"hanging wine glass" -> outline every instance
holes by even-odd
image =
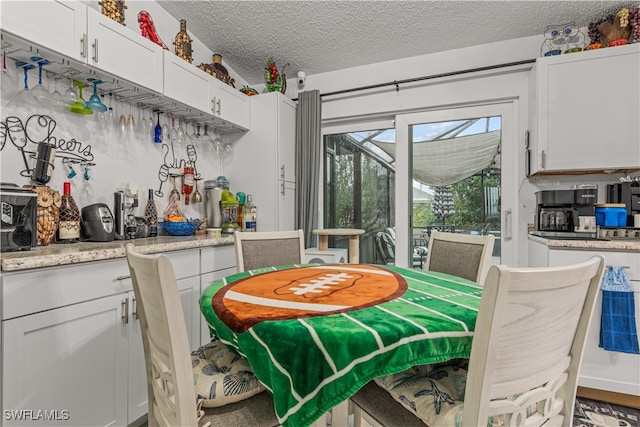
[[[35,66],[18,60],[15,64],[17,68],[22,68],[24,73],[24,88],[17,93],[13,98],[7,105],[7,110],[20,109],[28,109],[38,102],[37,101],[36,98],[31,95],[29,91],[28,82],[28,70],[35,68]]]
[[[97,93],[97,85],[103,82],[97,79],[91,78],[87,78],[88,81],[93,84],[93,93],[88,101],[85,102],[85,107],[97,112],[107,112],[108,108],[101,100]]]
[[[135,135],[135,120],[132,111],[132,105],[133,104],[129,103],[129,114],[127,118],[127,127],[128,135],[131,140],[133,140]]]
[[[169,174],[172,179],[172,183],[173,187],[171,191],[169,196],[169,200],[173,199],[174,197],[176,201],[180,201],[180,193],[176,185],[176,178],[182,175],[178,174]]]
[[[45,59],[33,55],[30,59],[38,64],[38,84],[31,89],[31,94],[44,106],[51,106],[51,95],[47,89],[44,86],[42,82],[42,74],[43,66],[50,63],[50,62]]]
[[[93,201],[94,195],[94,191],[92,186],[90,182],[90,164],[80,164],[83,170],[82,175],[83,181],[82,179],[83,185],[79,197],[79,201],[81,205],[87,205]]]
[[[161,112],[156,110],[157,116],[157,123],[154,128],[154,140],[153,138],[154,143],[162,143],[162,128],[160,124],[160,114]]]
[[[77,100],[78,96],[78,93],[74,85],[74,80],[70,78],[70,87],[66,89],[64,93],[63,94],[63,99],[67,106],[73,103]]]
[[[63,98],[63,96],[58,90],[58,81],[61,79],[58,77],[54,77],[54,91],[51,95],[51,105],[54,109],[59,110],[61,110],[65,108],[67,104],[65,102]]]
[[[69,111],[78,114],[86,115],[93,114],[93,110],[86,107],[85,106],[86,101],[84,100],[82,90],[84,88],[88,86],[85,83],[77,81],[74,81],[72,84],[78,88],[78,98],[76,101],[69,105]]]
[[[145,110],[142,105],[143,104],[138,104],[138,134],[141,139],[145,139],[146,133],[148,129],[147,121],[145,116],[146,114]]]
[[[7,66],[7,62],[6,51],[3,51],[2,62],[2,70],[0,87],[1,93],[2,105],[6,104],[10,100],[22,89],[22,85],[18,86],[20,77],[17,68]]]

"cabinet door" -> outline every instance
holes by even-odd
[[[200,310],[199,306],[200,286],[200,280],[198,276],[195,276],[184,279],[178,280],[178,287],[182,304],[190,347],[193,351],[199,347],[200,335]]]
[[[538,141],[538,151],[542,168],[546,171],[626,169],[640,167],[640,120],[640,78],[640,45],[631,45],[547,58],[539,58],[537,63]]]
[[[278,133],[277,140],[278,148],[279,178],[286,181],[296,182],[295,169],[296,155],[296,104],[292,101],[279,93],[278,98]]]
[[[1,18],[2,30],[13,34],[21,38],[68,57],[85,62],[86,52],[83,48],[83,41],[86,36],[87,7],[79,1],[3,1]]]
[[[209,111],[215,116],[235,126],[240,130],[248,130],[250,126],[250,102],[249,97],[238,90],[212,77],[209,82],[209,89],[210,107]]]
[[[3,322],[2,395],[3,410],[35,409],[46,409],[57,410],[59,418],[64,418],[64,411],[68,411],[68,420],[46,421],[46,425],[104,426],[127,425],[127,330],[123,325],[123,311],[125,295],[121,294],[13,319]],[[43,425],[42,420],[24,421],[19,423],[5,418],[3,425]]]
[[[142,335],[137,309],[137,303],[134,292],[130,291],[127,295],[129,302],[129,311],[128,324],[129,328],[128,353],[128,411],[127,424],[132,423],[148,412],[148,394],[146,368]]]
[[[104,16],[92,8],[87,9],[89,51],[88,64],[133,83],[159,93],[163,91],[163,49],[158,45],[143,37],[138,33]]]
[[[164,95],[189,106],[210,114],[210,100],[208,91],[209,83],[212,77],[192,64],[185,61],[181,58],[169,51],[163,52],[164,62]]]
[[[278,230],[293,230],[295,225],[295,207],[296,187],[295,183],[287,181],[279,181],[280,190],[278,208]]]

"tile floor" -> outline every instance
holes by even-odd
[[[574,413],[574,427],[640,427],[640,409],[619,406],[614,404],[582,398],[577,398]]]

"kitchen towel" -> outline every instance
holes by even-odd
[[[604,272],[602,283],[602,308],[599,347],[609,351],[615,351],[640,355],[635,318],[634,292],[627,275],[621,266],[611,266]]]

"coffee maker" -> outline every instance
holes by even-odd
[[[587,238],[597,238],[595,227],[595,206],[597,199],[597,188],[582,188],[567,190],[549,190],[536,192],[536,205],[535,230],[533,234],[544,237]]]

